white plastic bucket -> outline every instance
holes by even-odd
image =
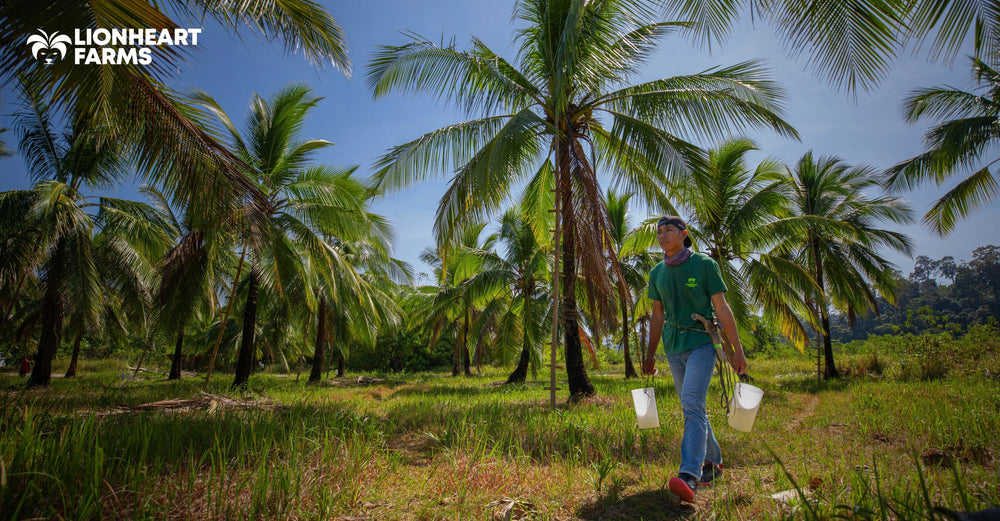
[[[753,385],[741,383],[737,383],[734,392],[732,400],[730,404],[730,410],[728,420],[729,425],[735,429],[744,432],[750,432],[763,395],[763,391]]]
[[[658,414],[655,399],[654,387],[646,387],[648,388],[635,389],[631,391],[638,422],[638,427],[642,429],[659,427]]]

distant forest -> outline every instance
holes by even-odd
[[[879,312],[856,318],[852,328],[848,315],[834,314],[831,318],[831,332],[833,340],[844,343],[854,340],[865,339],[872,334],[947,332],[961,333],[971,325],[1000,322],[1000,246],[986,245],[973,250],[973,259],[967,262],[958,262],[950,255],[934,261],[926,256],[918,256],[912,272],[905,278],[899,272],[897,296],[894,306],[879,296],[878,301]]]

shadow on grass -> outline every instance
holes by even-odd
[[[844,391],[853,384],[855,379],[849,376],[832,379],[818,380],[814,376],[806,378],[788,378],[779,380],[782,390],[786,392],[797,393],[818,394],[822,392],[835,392]]]
[[[631,495],[612,499],[605,497],[584,505],[576,513],[579,519],[588,520],[636,520],[641,519],[645,521],[684,519],[695,513],[695,508],[691,505],[680,502],[667,491],[662,489],[644,491]]]
[[[411,396],[432,398],[437,397],[470,397],[486,395],[503,395],[508,393],[493,387],[481,386],[443,386],[439,385],[431,386],[424,386],[418,385],[403,388],[395,391],[393,394],[398,397],[411,397]]]

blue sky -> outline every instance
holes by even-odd
[[[351,79],[334,69],[316,70],[300,54],[286,55],[280,42],[267,42],[246,30],[241,41],[210,21],[180,24],[204,29],[196,52],[178,71],[170,86],[183,92],[197,87],[214,96],[233,119],[242,123],[252,92],[268,96],[292,82],[306,83],[323,99],[311,114],[303,136],[330,140],[336,145],[316,155],[319,162],[344,166],[360,165],[359,171],[367,176],[375,159],[389,148],[446,125],[468,118],[428,95],[396,95],[375,101],[365,85],[365,68],[376,45],[404,43],[403,31],[412,31],[434,40],[454,40],[460,48],[467,48],[473,35],[513,62],[511,12],[512,0],[479,1],[457,0],[365,0],[354,2],[322,1],[345,30],[354,67]],[[882,169],[922,152],[922,136],[929,123],[909,126],[900,117],[901,100],[912,88],[945,85],[970,87],[967,61],[960,56],[952,67],[929,62],[922,56],[903,58],[877,91],[853,96],[835,89],[807,67],[807,57],[789,60],[781,43],[765,24],[743,24],[723,46],[714,46],[711,53],[678,34],[663,41],[661,49],[636,82],[694,72],[762,57],[789,93],[784,118],[800,132],[801,143],[768,133],[749,133],[762,149],[751,164],[768,155],[791,165],[810,149],[816,155],[835,155],[854,165],[866,164]],[[434,211],[448,175],[442,174],[437,180],[418,185],[375,203],[375,210],[389,218],[396,229],[395,256],[413,264],[417,272],[430,270],[416,259],[422,249],[433,245],[432,226]],[[901,229],[913,239],[917,253],[936,259],[949,254],[960,260],[971,260],[973,248],[987,244],[1000,244],[1000,204],[996,202],[964,222],[945,240],[916,224]],[[0,161],[0,190],[28,187],[21,156]],[[930,186],[904,195],[921,216],[945,188]],[[6,127],[13,108],[9,91],[0,92],[0,110]],[[902,255],[885,252],[905,275],[912,269],[913,261]],[[646,217],[646,209],[635,208],[634,223]],[[17,139],[9,132],[4,137],[11,148]],[[133,196],[127,186],[118,195]]]

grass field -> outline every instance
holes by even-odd
[[[511,387],[497,385],[507,374],[499,368],[473,379],[432,374],[351,376],[308,387],[293,375],[253,375],[250,395],[228,394],[231,376],[218,374],[207,389],[196,376],[169,383],[158,373],[141,373],[138,381],[123,380],[124,363],[83,363],[80,378],[54,378],[50,389],[25,391],[16,374],[0,374],[0,518],[235,519],[758,519],[783,518],[932,519],[931,506],[971,511],[1000,505],[997,434],[1000,430],[1000,365],[995,345],[981,364],[943,375],[913,373],[912,360],[872,355],[842,356],[841,366],[854,374],[833,382],[818,382],[809,360],[753,360],[750,371],[766,394],[751,434],[728,428],[713,384],[709,412],[725,456],[723,480],[699,491],[694,505],[681,502],[664,489],[678,467],[682,420],[670,377],[655,379],[661,428],[638,430],[629,391],[645,383],[621,378],[621,367],[605,367],[590,374],[599,395],[582,403],[550,410],[543,382]],[[787,490],[784,501],[771,497]]]

